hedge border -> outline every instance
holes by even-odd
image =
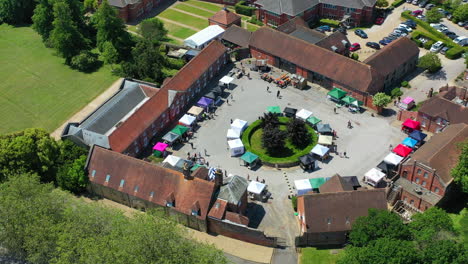
[[[403,4],[404,2],[405,4],[405,0],[398,0],[394,1],[391,5],[392,6],[395,8]]]
[[[320,25],[327,25],[331,27],[339,27],[340,22],[336,20],[328,19],[320,19],[319,21]]]

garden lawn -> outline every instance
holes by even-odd
[[[248,31],[253,32],[257,30],[258,28],[259,30],[259,26],[254,25],[250,23],[245,22],[247,25],[247,29]]]
[[[208,21],[205,19],[188,15],[184,13],[174,10],[170,9],[166,9],[166,10],[157,16],[164,18],[190,26],[200,29],[202,29],[208,26]]]
[[[214,12],[216,12],[222,9],[223,8],[219,5],[212,4],[210,3],[193,0],[190,0],[185,2],[191,5],[200,7],[205,9],[210,10]]]
[[[338,254],[331,254],[329,249],[306,248],[305,248],[303,248],[302,251],[301,260],[300,264],[335,264],[336,262],[339,258],[341,254],[341,250]]]
[[[14,27],[3,24],[0,28],[0,86],[0,134],[17,131],[31,127],[40,127],[52,132],[70,117],[110,86],[118,77],[111,75],[110,67],[104,66],[96,72],[89,74],[81,73],[71,69],[65,64],[63,59],[54,55],[54,51],[45,47],[40,36],[29,27]]]
[[[168,30],[168,34],[178,38],[185,39],[194,34],[197,33],[197,32],[191,29],[182,27],[178,25],[168,22],[164,22],[164,27]]]
[[[215,12],[211,12],[207,11],[197,8],[195,8],[192,6],[180,3],[179,5],[173,6],[174,8],[178,9],[201,16],[208,18],[214,15]]]

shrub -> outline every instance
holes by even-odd
[[[320,19],[320,24],[323,25],[327,25],[333,27],[339,27],[340,22],[336,20],[326,19]]]
[[[412,37],[412,41],[416,43],[418,46],[418,47],[422,47],[423,45],[423,43],[418,39],[413,39]]]
[[[404,2],[405,4],[405,0],[397,0],[395,1],[390,5],[395,8],[403,4]]]
[[[357,61],[358,59],[359,61],[359,55],[356,53],[352,53],[351,56],[351,58]]]
[[[433,40],[429,40],[425,43],[424,43],[423,47],[428,50],[432,47],[431,46],[435,43]]]
[[[402,81],[401,84],[402,87],[409,87],[409,82],[407,81]]]
[[[246,2],[244,1],[239,1],[235,6],[235,11],[236,13],[248,16],[252,16],[254,13],[256,9],[254,7],[250,7],[245,5]]]
[[[458,59],[464,53],[464,49],[460,47],[454,47],[448,50],[447,51],[445,55],[448,59]]]
[[[438,71],[442,66],[441,62],[438,56],[435,54],[431,52],[430,52],[425,55],[419,58],[419,61],[417,66],[426,70],[428,70],[429,73],[433,73]]]
[[[397,88],[392,89],[390,94],[392,98],[393,98],[403,95],[403,93],[400,88],[397,87]]]
[[[294,211],[297,211],[297,196],[292,196],[291,199],[292,204]]]
[[[253,16],[247,21],[253,24],[260,25],[258,26],[263,26],[263,23],[259,20],[257,19],[255,15],[251,15]]]
[[[185,61],[182,59],[169,58],[167,59],[168,63],[168,66],[172,69],[180,69],[185,65]]]
[[[74,56],[71,60],[70,65],[71,67],[80,71],[86,72],[93,71],[97,65],[98,59],[97,61],[97,56],[88,51],[83,51],[78,55]]]

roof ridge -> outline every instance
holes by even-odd
[[[459,129],[451,139],[444,142],[442,146],[438,149],[441,150],[448,146],[447,145],[451,144],[455,137],[456,138],[459,134],[463,133],[464,129]],[[433,152],[430,156],[428,161],[432,160],[439,152]],[[455,126],[459,124],[454,124],[451,126]],[[443,132],[439,134],[440,136]],[[465,123],[464,125],[466,125]]]

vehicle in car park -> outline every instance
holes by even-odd
[[[425,7],[426,10],[430,10],[436,6],[433,4],[427,4]]]
[[[384,17],[378,17],[376,18],[374,23],[378,25],[384,24],[382,23],[386,20],[385,19]]]
[[[426,21],[426,19],[425,15],[419,15],[415,18],[417,18],[423,21]]]
[[[420,40],[422,44],[424,44],[428,41],[430,40],[427,39],[422,37],[418,39]]]
[[[412,3],[412,0],[406,0],[406,3]]]
[[[408,32],[412,32],[412,28],[411,27],[407,25],[402,23],[402,24],[399,25],[398,28],[403,28],[407,30]]]
[[[418,6],[422,8],[423,8],[427,5],[428,1],[426,0],[424,0],[420,2]]]
[[[392,32],[393,33],[391,33],[386,37],[389,39],[393,41],[394,40],[395,40],[400,37],[400,36]]]
[[[366,33],[362,30],[361,29],[357,29],[356,31],[355,29],[355,34],[362,38],[366,38],[368,37]]]
[[[410,32],[405,28],[401,27],[398,27],[394,29],[397,30],[398,30],[402,32],[402,33],[409,34]]]
[[[356,51],[360,49],[361,47],[359,43],[354,43],[350,46],[349,50],[352,51]]]
[[[445,46],[443,42],[442,41],[438,41],[432,45],[430,49],[430,53],[431,52],[437,53],[438,52]]]
[[[468,24],[468,22],[464,21],[461,21],[457,23],[459,26],[463,27]]]
[[[391,44],[391,40],[385,40],[383,39],[379,41],[379,44],[383,46],[385,46],[389,44],[390,42]]]
[[[417,16],[424,14],[423,13],[423,11],[421,10],[415,10],[411,12],[411,15],[416,17]]]
[[[366,45],[367,46],[371,48],[379,50],[380,49],[380,45],[378,43],[374,42],[367,42]]]
[[[392,32],[398,35],[399,36],[407,36],[407,32],[406,34],[402,29],[396,29]]]
[[[404,22],[402,23],[405,24],[414,29],[418,26],[417,25],[416,22],[410,19],[409,19]]]
[[[417,5],[419,1],[420,0],[413,0],[412,3],[413,5]]]
[[[442,33],[444,34],[448,37],[452,39],[454,39],[459,36],[455,34],[457,33],[455,33],[451,31],[446,31]]]
[[[320,26],[316,29],[319,29],[325,31],[331,31],[331,27],[327,25],[324,25]]]
[[[450,48],[446,46],[444,47],[440,50],[440,53],[445,55],[448,49],[449,51]]]
[[[462,36],[455,38],[453,41],[454,43],[459,45],[464,46],[463,44],[467,42],[468,42],[468,37],[464,36]]]

